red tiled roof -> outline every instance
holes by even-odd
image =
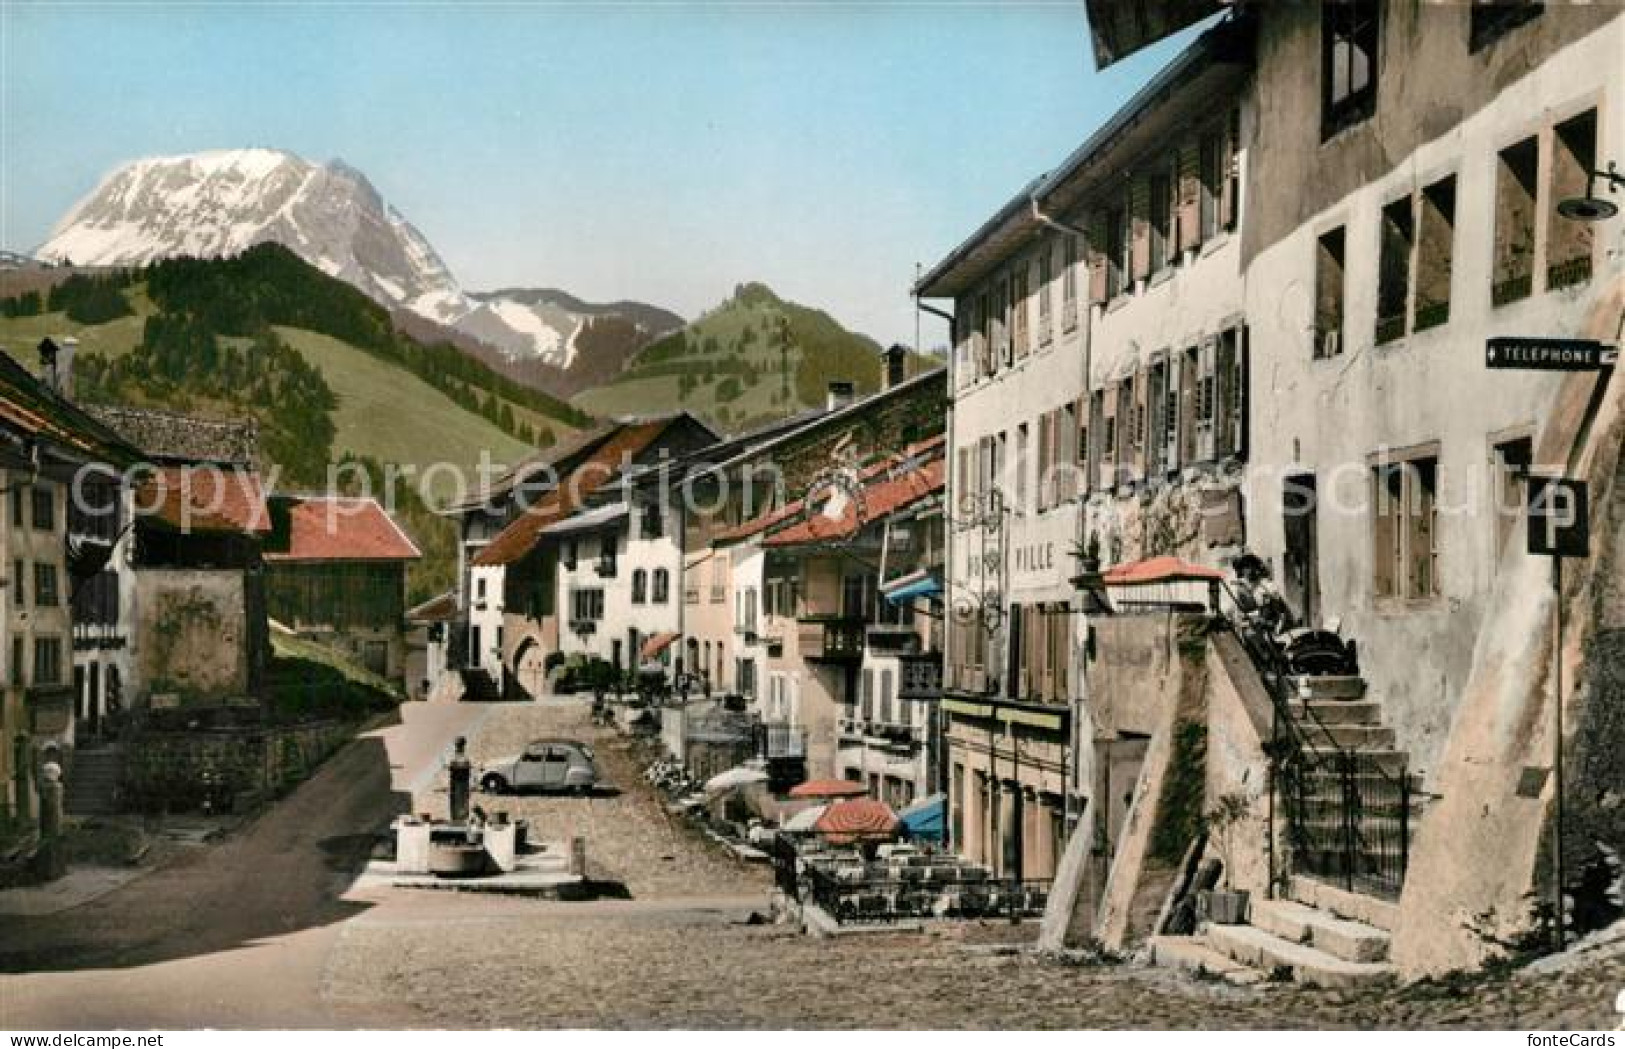
[[[430,599],[408,610],[404,616],[409,622],[420,623],[429,623],[450,621],[455,618],[457,610],[457,597],[455,591],[448,591]]]
[[[1102,577],[1104,584],[1110,586],[1135,586],[1197,581],[1221,580],[1225,577],[1222,571],[1184,561],[1176,557],[1165,555],[1144,560],[1117,565],[1105,572]]]
[[[209,467],[167,467],[155,471],[142,482],[137,491],[136,507],[139,513],[183,532],[239,532],[253,534],[270,532],[272,527],[262,483],[258,474],[252,470]]]
[[[483,567],[508,565],[519,561],[536,547],[543,529],[575,512],[590,495],[618,475],[623,459],[635,456],[657,440],[673,422],[673,417],[654,421],[624,425],[563,480],[557,488],[523,513],[487,544],[473,560],[473,565]]]
[[[319,497],[293,499],[289,508],[289,535],[287,551],[267,552],[265,560],[275,562],[340,561],[401,561],[421,559],[422,553],[389,514],[373,498]]]
[[[716,534],[713,542],[726,543],[751,537],[801,513],[804,506],[804,500],[798,499],[784,506]],[[906,446],[901,453],[882,457],[864,467],[859,473],[860,479],[866,481],[891,468],[898,462],[904,462],[928,452],[937,450],[945,444],[945,434],[938,434]]]
[[[855,501],[849,502],[838,519],[816,513],[801,522],[772,535],[763,541],[765,546],[786,546],[842,538],[850,535],[864,524],[883,518],[942,489],[945,481],[945,459],[936,459],[901,475],[868,485],[863,490],[863,521],[857,520],[857,505]]]

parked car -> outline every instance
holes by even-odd
[[[534,791],[590,793],[602,779],[592,748],[584,743],[571,740],[545,739],[531,742],[521,755],[496,759],[481,766],[477,780],[482,790],[490,793],[501,793]]]

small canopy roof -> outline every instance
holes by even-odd
[[[862,797],[868,793],[865,784],[843,779],[818,779],[804,782],[792,788],[789,792],[789,796],[795,798],[841,798]]]
[[[940,577],[932,571],[921,569],[882,585],[881,592],[885,599],[892,604],[901,604],[918,598],[936,596],[942,594],[942,585]]]
[[[902,810],[898,815],[903,828],[910,838],[937,841],[944,840],[946,795],[940,792],[923,797]]]
[[[675,632],[662,632],[653,635],[646,639],[641,650],[641,658],[645,660],[657,659],[680,635]]]
[[[1222,571],[1191,563],[1172,556],[1160,556],[1144,560],[1117,565],[1105,572],[1101,580],[1108,586],[1144,586],[1183,582],[1204,582],[1224,580],[1225,576]]]
[[[768,779],[765,771],[747,766],[736,766],[717,775],[706,781],[704,791],[708,794],[719,794],[753,784],[764,782]]]
[[[814,824],[814,830],[834,843],[849,843],[861,840],[887,840],[896,836],[900,823],[894,811],[885,803],[869,798],[850,798],[831,803]]]

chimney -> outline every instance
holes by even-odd
[[[907,377],[907,362],[908,348],[899,343],[895,343],[882,352],[884,376],[883,388],[888,390],[904,382]]]
[[[850,405],[855,400],[855,388],[853,382],[844,380],[833,380],[828,383],[826,407],[828,411],[835,411]]]
[[[71,398],[73,390],[73,362],[78,343],[76,338],[66,336],[60,344],[48,337],[40,342],[37,348],[41,363],[40,381],[53,391],[66,398]]]

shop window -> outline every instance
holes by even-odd
[[[1444,324],[1448,321],[1450,312],[1456,185],[1455,177],[1450,175],[1423,189],[1419,201],[1416,286],[1413,330],[1420,331]]]
[[[1526,298],[1532,293],[1536,246],[1535,239],[1538,161],[1538,141],[1531,137],[1500,152],[1497,165],[1495,227],[1491,304],[1498,306]]]

